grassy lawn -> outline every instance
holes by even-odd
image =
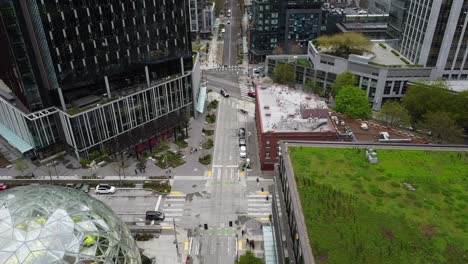
[[[319,263],[468,263],[468,153],[450,152],[385,150],[377,150],[379,164],[369,164],[366,159],[364,149],[296,148],[289,149],[314,255]],[[410,183],[416,190],[411,192],[403,183]]]

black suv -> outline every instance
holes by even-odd
[[[165,219],[165,217],[164,213],[157,211],[147,211],[146,214],[146,221],[161,221]]]
[[[239,138],[244,139],[245,139],[245,128],[240,128],[239,131]]]

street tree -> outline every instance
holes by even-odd
[[[123,153],[125,152],[119,152],[115,157],[115,159],[112,167],[113,167],[115,172],[118,174],[120,182],[121,180],[121,176],[124,176],[125,179],[126,175],[126,169],[130,166],[131,162],[129,158]]]
[[[467,132],[468,134],[468,91],[464,91],[457,94],[455,100],[452,105],[452,111],[454,115],[454,118],[458,125],[464,129],[466,134]]]
[[[261,264],[265,263],[261,259],[257,257],[250,251],[246,251],[246,253],[239,258],[238,264]]]
[[[345,72],[338,75],[337,76],[335,80],[331,86],[331,92],[330,90],[331,96],[336,97],[342,87],[356,85],[357,82],[355,77],[352,73],[348,72]]]
[[[321,96],[323,93],[323,87],[314,79],[307,79],[304,85],[304,91],[309,93],[313,93]]]
[[[281,46],[277,46],[273,51],[273,53],[272,51],[273,55],[281,55],[285,53],[283,48]]]
[[[21,172],[21,176],[24,176],[24,171],[28,169],[28,165],[24,159],[19,159],[15,161],[15,169],[16,169]]]
[[[408,110],[413,122],[417,122],[421,120],[424,115],[429,112],[433,112],[440,111],[450,112],[451,104],[454,102],[456,95],[449,92],[447,83],[444,81],[439,81],[430,83],[424,82],[418,82],[411,86],[403,99],[403,106]]]
[[[421,122],[418,123],[418,128],[420,128],[429,131],[434,141],[438,143],[457,143],[462,141],[463,129],[458,126],[455,121],[449,113],[440,111],[434,112],[429,112],[424,115]]]
[[[382,107],[379,113],[378,114],[378,119],[379,119],[392,127],[400,125],[405,125],[405,126],[410,124],[410,116],[408,112],[399,102],[395,101],[387,101]]]
[[[296,76],[293,66],[289,64],[282,63],[278,65],[277,65],[273,73],[272,78],[274,82],[281,84],[285,84],[294,87]]]
[[[371,117],[371,107],[365,92],[358,87],[354,86],[344,86],[340,91],[336,98],[335,103],[335,109],[339,112],[347,115],[353,118],[361,118],[366,119]]]

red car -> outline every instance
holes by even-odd
[[[256,96],[256,95],[255,91],[249,91],[247,95],[250,97],[255,98]]]
[[[5,183],[0,183],[0,191],[3,190],[4,190],[8,189],[8,185],[4,184]]]

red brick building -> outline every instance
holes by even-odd
[[[262,170],[272,170],[274,167],[274,163],[278,161],[278,141],[283,140],[303,140],[326,141],[337,141],[337,131],[334,122],[330,119],[328,109],[326,103],[311,95],[290,89],[285,86],[273,84],[274,85],[261,85],[257,87],[256,94],[256,123],[260,163]]]

